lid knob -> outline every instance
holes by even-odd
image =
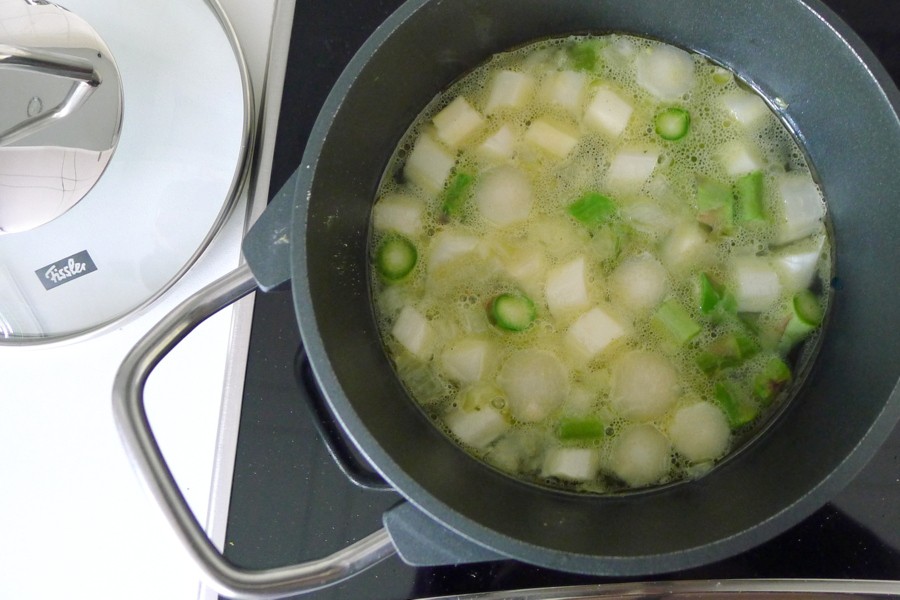
[[[121,131],[123,97],[119,73],[109,49],[93,28],[79,17],[59,6],[38,0],[0,0],[0,138],[0,235],[31,230],[55,219],[83,199],[100,178],[114,151]]]

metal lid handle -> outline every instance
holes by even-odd
[[[244,265],[210,284],[186,300],[149,331],[128,354],[117,372],[113,392],[114,417],[121,437],[136,470],[153,495],[182,542],[211,586],[224,595],[236,598],[277,598],[314,590],[341,581],[396,553],[387,531],[381,529],[349,546],[326,557],[291,566],[260,570],[242,569],[231,564],[209,539],[196,519],[174,480],[151,430],[144,405],[143,392],[148,376],[165,355],[205,319],[256,289],[256,283],[248,266]]]
[[[72,86],[61,102],[53,108],[21,122],[5,131],[0,132],[0,146],[12,143],[23,138],[55,121],[66,117],[80,107],[101,83],[101,77],[90,61],[76,57],[53,52],[4,44],[0,44],[0,67],[17,68],[73,80]]]

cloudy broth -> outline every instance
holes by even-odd
[[[606,494],[689,479],[704,473],[744,442],[785,400],[800,372],[797,357],[818,333],[826,307],[831,254],[824,200],[794,139],[763,100],[727,70],[698,55],[658,42],[624,34],[546,40],[495,56],[436,97],[400,142],[379,188],[372,215],[371,284],[375,315],[387,352],[409,393],[436,425],[473,455],[512,475],[538,484]]]

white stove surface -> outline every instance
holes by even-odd
[[[0,559],[0,598],[30,599],[63,598],[175,600],[216,597],[201,584],[198,571],[130,466],[113,422],[111,396],[113,378],[123,358],[141,336],[184,298],[240,264],[240,242],[248,225],[265,206],[271,147],[277,117],[294,0],[220,0],[238,35],[250,70],[258,109],[266,114],[258,134],[265,137],[257,161],[261,182],[251,194],[244,194],[212,244],[183,278],[139,316],[97,336],[63,344],[28,347],[0,347]],[[223,543],[252,304],[252,296],[210,318],[164,359],[149,379],[145,397],[150,422],[177,481],[197,517],[219,546]],[[265,83],[267,106],[260,106]]]

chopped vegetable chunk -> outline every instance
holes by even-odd
[[[607,222],[616,214],[617,210],[615,202],[608,197],[596,192],[587,192],[568,207],[568,211],[575,219],[584,224],[590,226],[594,226],[603,224]]]
[[[755,396],[762,402],[766,404],[772,402],[786,385],[789,384],[792,378],[792,374],[789,366],[780,357],[772,357],[766,364],[762,371],[755,376],[753,382],[753,391]]]
[[[530,327],[536,316],[535,306],[531,300],[525,296],[516,294],[502,294],[493,299],[490,306],[490,315],[492,322],[502,329],[510,331],[522,331]]]
[[[726,417],[720,409],[710,402],[702,401],[680,409],[675,414],[669,429],[669,434],[675,450],[689,460],[695,463],[717,459],[724,454],[727,449],[731,433]]]
[[[654,121],[656,133],[662,138],[666,140],[673,141],[679,140],[687,134],[691,123],[690,113],[681,108],[674,107],[670,107],[657,114]]]
[[[636,191],[648,180],[658,164],[659,152],[655,147],[645,146],[628,146],[620,150],[612,159],[607,175],[607,184],[617,190]]]
[[[600,457],[598,452],[592,449],[558,448],[548,452],[543,464],[542,473],[544,477],[555,477],[568,480],[579,481],[586,481],[595,477],[600,467]]]
[[[601,352],[614,342],[625,335],[625,330],[621,324],[600,307],[595,307],[580,316],[568,329],[566,335],[567,342],[575,349],[579,351],[587,358],[592,358]]]
[[[403,278],[411,272],[415,266],[418,256],[415,246],[407,239],[401,236],[392,236],[384,239],[378,248],[375,259],[378,271],[386,280],[397,281]]]
[[[445,417],[445,422],[452,433],[465,443],[476,448],[483,448],[487,446],[501,435],[510,427],[499,411],[490,407],[486,407],[481,409],[472,411],[458,410],[453,411]]]
[[[443,194],[442,208],[445,213],[451,216],[459,216],[464,209],[465,203],[474,182],[474,177],[468,173],[460,172],[454,175]]]
[[[586,260],[582,255],[565,264],[555,268],[548,273],[545,289],[545,295],[550,312],[556,319],[563,319],[567,314],[583,311],[590,307],[590,298],[587,286]]]
[[[663,303],[654,315],[653,320],[663,329],[680,345],[683,345],[695,338],[701,331],[701,326],[693,320],[687,310],[676,300],[670,299]]]
[[[726,415],[729,423],[732,428],[739,428],[749,424],[755,419],[758,413],[758,407],[744,394],[733,385],[724,382],[720,382],[715,385],[715,399]]]
[[[550,75],[544,90],[544,98],[549,103],[563,108],[572,114],[580,114],[588,82],[587,74],[575,71],[565,70]]]
[[[485,108],[486,113],[491,114],[501,109],[508,108],[521,108],[529,100],[534,88],[534,79],[528,75],[520,72],[508,70],[502,70],[495,75],[491,85]]]
[[[498,376],[498,383],[507,396],[510,412],[515,419],[524,422],[536,422],[546,418],[563,403],[568,391],[568,374],[565,366],[554,354],[547,351],[535,349],[526,349],[514,352],[505,362]]]
[[[474,196],[475,203],[483,217],[492,224],[502,227],[521,222],[529,217],[534,200],[530,182],[525,174],[520,170],[510,166],[501,166],[486,172],[475,187]]]
[[[442,188],[454,165],[455,161],[454,157],[429,135],[422,135],[416,142],[406,162],[404,169],[405,176],[413,183],[430,192],[436,192]]]
[[[694,62],[691,56],[683,50],[667,45],[658,45],[640,53],[636,60],[636,81],[643,88],[661,100],[670,101],[679,99],[693,88],[695,84]]]
[[[599,440],[605,436],[606,426],[599,418],[591,417],[584,418],[567,418],[561,419],[558,425],[557,434],[561,440],[568,441]]]
[[[741,222],[764,221],[765,217],[763,181],[763,175],[761,171],[754,171],[738,178],[734,186],[734,193],[738,208],[739,219]]]
[[[459,96],[433,118],[438,139],[452,147],[458,146],[481,128],[484,123],[484,119],[479,112],[472,107],[464,97]]]
[[[571,152],[578,142],[577,134],[560,125],[545,119],[537,119],[531,123],[524,136],[525,141],[529,142],[557,158],[563,159]]]
[[[572,45],[567,48],[573,67],[577,70],[593,72],[598,68],[598,63],[600,59],[600,53],[602,49],[602,45],[599,40],[587,39],[583,41]]]
[[[601,87],[595,93],[585,112],[584,121],[589,127],[613,137],[617,137],[622,134],[628,124],[634,109],[632,105],[609,87]]]

